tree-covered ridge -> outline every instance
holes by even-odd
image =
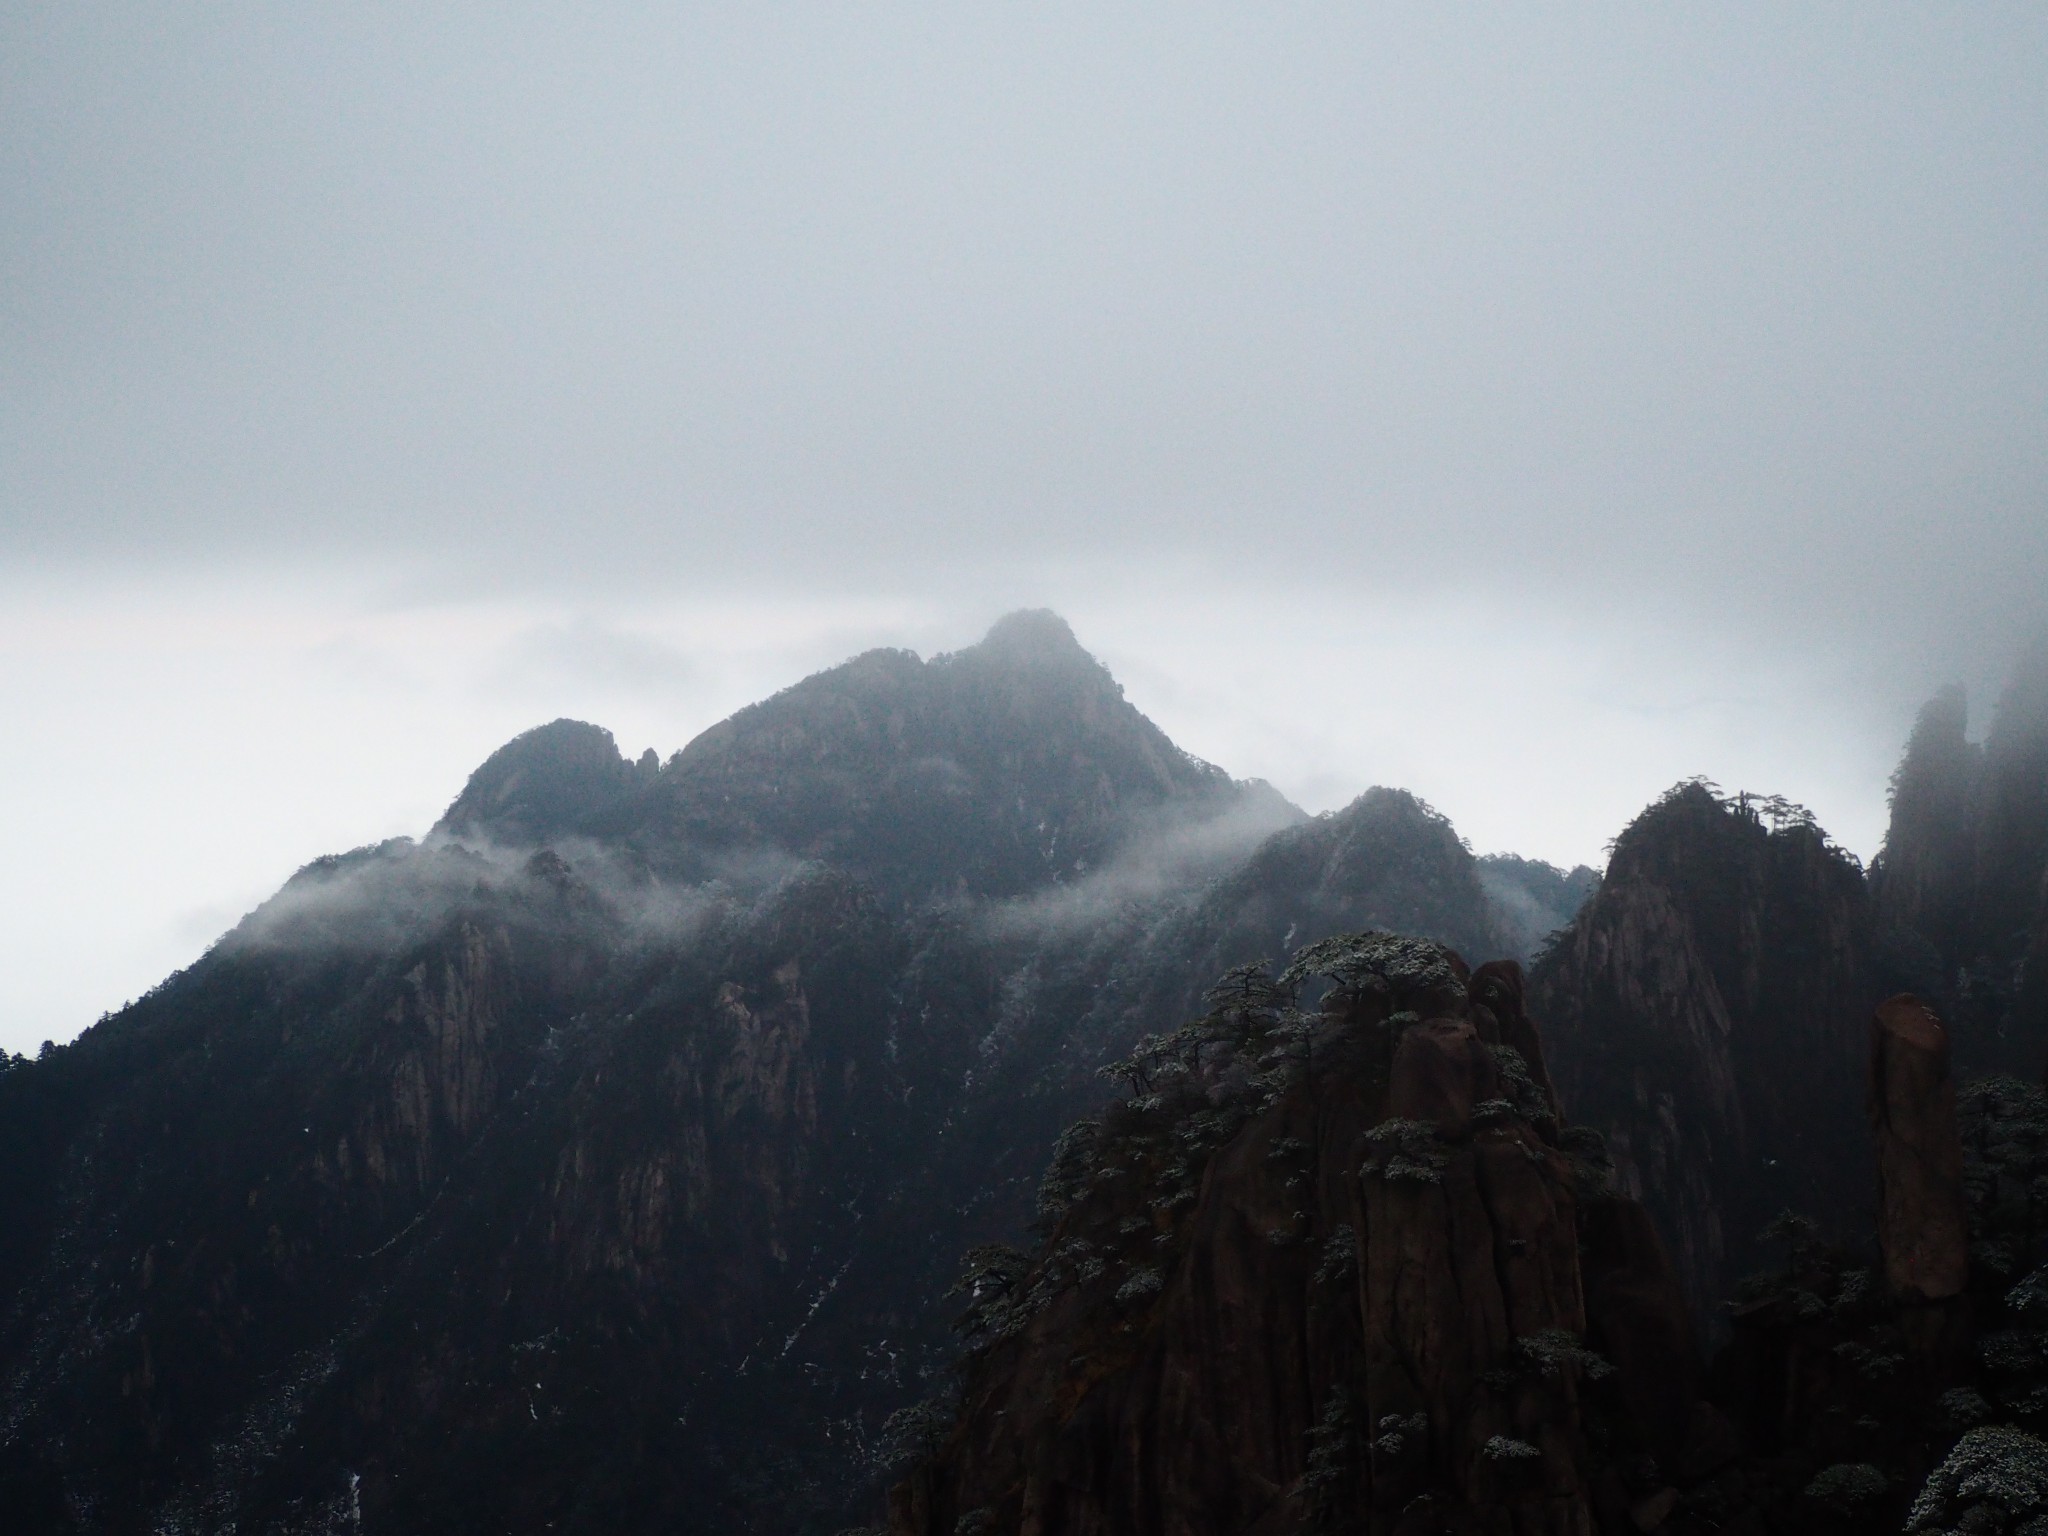
[[[1248,815],[1261,835],[1301,816],[1269,786],[1242,783],[1184,752],[1124,698],[1122,689],[1055,614],[1024,611],[1004,618],[978,644],[925,661],[905,650],[874,650],[804,680],[704,731],[665,764],[626,762],[599,728],[562,720],[510,742],[481,767],[437,828],[439,835],[519,845],[574,836],[626,843],[656,869],[694,880],[715,875],[725,862],[766,852],[838,863],[899,897],[917,901],[958,894],[1011,897],[1099,870],[1137,840],[1164,835],[1185,823]]]
[[[948,1289],[961,1248],[1014,1242],[1030,1222],[1047,1148],[1102,1089],[1095,1070],[1179,1026],[1212,949],[1254,940],[1231,961],[1426,911],[1422,929],[1449,939],[1488,928],[1489,908],[1455,832],[1409,797],[1377,791],[1258,860],[1277,820],[1271,799],[1177,753],[1064,634],[1024,627],[939,663],[872,657],[826,687],[800,688],[747,726],[826,797],[804,813],[833,834],[807,853],[731,819],[690,837],[648,812],[679,767],[626,764],[603,731],[558,721],[495,753],[434,833],[313,861],[191,968],[48,1057],[0,1072],[0,1494],[49,1528],[199,1530],[239,1523],[323,1530],[344,1494],[370,1525],[481,1521],[516,1530],[658,1528],[681,1510],[731,1530],[837,1529],[872,1486],[883,1421],[924,1394],[952,1350]],[[915,794],[919,729],[954,733],[950,761],[979,761],[1001,790],[934,844],[875,813],[932,819]],[[1067,865],[1013,834],[1051,802],[1081,806],[1111,855]],[[892,740],[888,679],[923,694]],[[1014,894],[960,876],[1001,866],[1029,885]]]

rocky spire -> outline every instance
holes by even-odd
[[[1968,923],[1973,859],[1972,807],[1982,752],[1966,739],[1967,698],[1960,686],[1950,685],[1939,692],[1922,708],[1890,785],[1890,822],[1883,851],[1873,871],[1874,892],[1881,919],[1899,928],[1925,936],[1944,956],[1958,950]]]
[[[1899,994],[1880,1005],[1873,1020],[1868,1106],[1877,1141],[1879,1189],[1879,1236],[1888,1284],[1901,1296],[1940,1300],[1960,1294],[1968,1281],[1968,1239],[1954,1086],[1947,1033],[1932,1009],[1912,994]]]

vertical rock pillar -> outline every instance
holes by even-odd
[[[1880,1004],[1873,1020],[1868,1106],[1877,1144],[1879,1181],[1878,1230],[1888,1284],[1899,1297],[1936,1301],[1960,1295],[1968,1281],[1967,1230],[1955,1094],[1946,1031],[1932,1008],[1915,996],[1903,993]]]

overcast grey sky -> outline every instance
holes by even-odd
[[[1689,772],[1806,799],[1857,853],[1876,850],[1885,778],[1918,698],[1950,676],[1985,690],[2048,608],[2048,18],[2041,5],[1839,6],[165,6],[0,4],[0,777],[13,853],[0,874],[0,1043],[64,1037],[178,965],[306,857],[427,823],[492,745],[538,719],[581,713],[666,753],[729,709],[866,644],[957,647],[1011,605],[1056,605],[1178,740],[1319,810],[1374,782],[1406,783],[1445,808],[1477,846],[1583,860],[1662,786]]]

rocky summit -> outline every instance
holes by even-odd
[[[1284,1532],[2017,1531],[2048,1515],[2048,1106],[2042,977],[2048,974],[2048,661],[2024,664],[1979,747],[1950,694],[1922,715],[1897,776],[1886,850],[1867,872],[1793,804],[1687,782],[1622,831],[1604,874],[1473,852],[1425,802],[1385,787],[1318,818],[1175,747],[1053,614],[1021,613],[955,655],[869,652],[736,714],[667,759],[627,760],[599,726],[556,720],[494,752],[424,835],[314,861],[188,968],[66,1046],[0,1064],[0,1526],[40,1532]]]

